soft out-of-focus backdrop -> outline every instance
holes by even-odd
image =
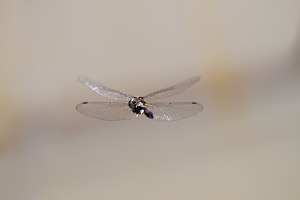
[[[40,0],[1,0],[0,6],[0,199],[7,200],[59,199],[63,200],[96,199],[164,200],[203,199],[253,200],[300,199],[300,66],[299,62],[300,42],[299,24],[300,20],[300,0],[277,1],[261,0],[216,0],[212,1],[190,0],[124,0],[104,1],[56,0],[52,1]],[[200,114],[192,118],[172,123],[157,122],[142,118],[127,121],[107,122],[88,118],[76,112],[75,107],[77,103],[88,100],[101,101],[105,99],[75,81],[78,75],[85,75],[109,86],[136,95],[142,95],[185,79],[196,74],[202,76],[202,80],[188,91],[166,100],[184,101],[191,100],[201,102],[205,108]]]

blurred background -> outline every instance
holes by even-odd
[[[108,1],[52,0],[1,0],[0,6],[0,200],[97,199],[189,200],[210,199],[247,200],[260,199],[267,200],[300,199],[300,36],[299,32],[300,10],[300,0],[244,0],[207,1],[197,0],[118,0]],[[196,116],[177,122],[167,123],[148,120],[144,117],[126,121],[108,122],[85,117],[75,110],[75,106],[82,101],[109,101],[75,81],[81,74],[109,86],[134,95],[144,95],[196,75],[202,75],[201,81],[190,89],[165,101],[196,101],[204,105],[204,110]]]

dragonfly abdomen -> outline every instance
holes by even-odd
[[[153,119],[153,113],[150,111],[145,107],[143,108],[144,110],[144,112],[147,117],[151,119]]]

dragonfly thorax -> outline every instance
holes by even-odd
[[[140,97],[138,96],[133,98],[128,102],[128,104],[134,114],[135,113],[137,115],[145,114],[148,117],[152,119],[153,117],[152,111],[151,113],[147,108],[146,102],[145,102],[143,97]]]

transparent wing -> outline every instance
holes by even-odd
[[[77,111],[82,114],[89,117],[96,118],[104,120],[113,121],[129,119],[136,117],[136,115],[132,112],[127,103],[119,102],[84,102],[77,105],[76,108]]]
[[[200,80],[200,76],[197,76],[190,78],[184,81],[178,83],[174,85],[157,91],[149,94],[145,96],[144,95],[144,99],[151,100],[155,100],[167,97],[172,96],[185,90],[193,85]]]
[[[77,81],[85,85],[97,93],[107,98],[111,99],[124,101],[128,101],[134,97],[124,92],[119,91],[115,89],[109,88],[104,85],[100,83],[90,79],[86,77],[78,77]]]
[[[148,108],[152,113],[153,111],[153,119],[157,120],[168,121],[174,121],[193,116],[203,110],[203,106],[200,104],[196,102],[150,102],[152,103],[147,103]]]

